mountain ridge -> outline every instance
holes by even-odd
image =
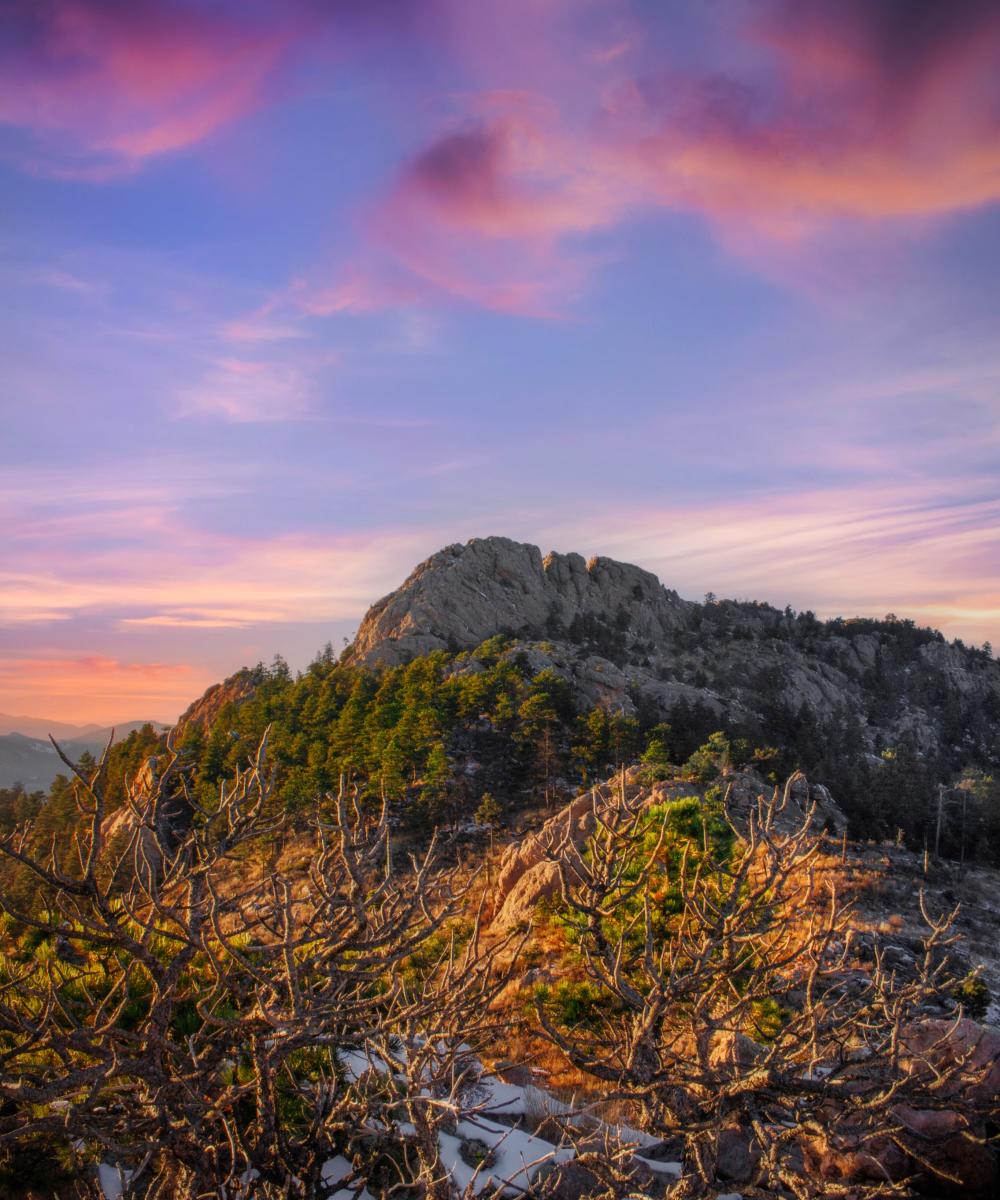
[[[0,737],[14,733],[33,738],[45,738],[49,736],[75,738],[84,737],[99,730],[103,727],[96,723],[75,724],[71,722],[57,721],[41,717],[0,713]]]
[[[507,810],[574,792],[600,769],[650,756],[679,768],[707,749],[769,772],[800,770],[828,789],[849,816],[855,835],[901,836],[915,850],[929,841],[960,857],[971,842],[991,861],[1000,861],[1000,829],[991,790],[1000,764],[1000,664],[989,654],[898,617],[819,620],[813,614],[751,601],[683,599],[645,570],[607,559],[551,554],[501,537],[446,547],[417,566],[400,587],[371,606],[354,641],[338,658],[330,645],[295,677],[282,660],[241,669],[191,704],[174,729],[173,741],[193,762],[207,796],[247,760],[268,728],[286,803],[335,787],[342,773],[356,776],[373,795],[391,792],[401,819],[428,826],[445,810],[465,820],[485,794]],[[126,750],[133,772],[144,750],[138,743]]]
[[[29,791],[49,788],[58,774],[66,773],[66,769],[47,737],[38,737],[15,730],[0,734],[0,787],[10,787],[20,783]],[[114,726],[103,727],[98,725],[80,726],[80,732],[67,736],[66,730],[77,728],[63,723],[52,723],[52,735],[71,758],[77,758],[85,752],[98,756],[106,745],[114,729],[114,743],[125,739],[134,731],[150,725],[160,733],[169,728],[161,722],[149,721],[133,721]]]
[[[665,713],[680,700],[708,705],[719,713],[766,719],[775,708],[809,709],[824,722],[846,712],[855,715],[872,750],[909,736],[928,749],[993,759],[1000,751],[1000,664],[989,655],[898,617],[819,620],[811,613],[795,613],[758,602],[707,599],[705,604],[683,599],[644,569],[607,558],[542,552],[536,547],[499,536],[447,546],[417,566],[400,587],[371,606],[344,661],[362,667],[393,666],[434,650],[468,651],[498,633],[512,638],[539,671],[547,667],[565,676],[587,701],[610,703],[632,712],[638,703],[651,703]]]

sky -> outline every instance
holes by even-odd
[[[1000,18],[996,0],[504,0],[0,0],[0,710],[74,721],[171,720],[212,682],[278,652],[300,668],[329,640],[338,648],[368,607],[438,547],[490,534],[637,562],[684,595],[756,598],[829,616],[897,612],[971,643],[1000,642]]]

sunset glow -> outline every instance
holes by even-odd
[[[840,615],[899,613],[976,644],[1000,638],[1000,6],[980,0],[744,0],[666,5],[640,0],[516,0],[497,6],[454,0],[0,0],[0,166],[7,233],[1,245],[3,473],[0,479],[0,710],[81,722],[173,718],[208,685],[243,665],[281,653],[300,668],[329,640],[338,648],[368,607],[439,546],[491,534],[636,562],[695,599],[707,591]]]

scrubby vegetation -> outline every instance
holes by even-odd
[[[613,1097],[625,1122],[677,1158],[682,1177],[672,1196],[709,1195],[727,1179],[734,1153],[757,1195],[842,1195],[848,1174],[853,1195],[903,1194],[952,1178],[908,1125],[907,1111],[978,1148],[969,1159],[989,1175],[990,1099],[965,1100],[969,1057],[945,1050],[951,1018],[985,1015],[992,996],[977,971],[950,959],[948,917],[926,911],[926,941],[897,971],[874,938],[859,948],[838,882],[847,842],[825,846],[822,829],[787,823],[789,793],[735,819],[728,786],[738,775],[764,791],[801,768],[833,791],[858,836],[892,840],[937,857],[1000,861],[1000,791],[987,759],[965,766],[949,751],[930,756],[908,735],[875,747],[855,712],[820,721],[808,706],[786,706],[778,677],[753,680],[755,702],[738,721],[685,694],[666,711],[636,689],[626,704],[585,704],[545,649],[498,635],[469,652],[442,651],[374,671],[339,660],[329,647],[297,676],[280,659],[242,672],[167,739],[148,726],[58,778],[49,793],[0,790],[0,1188],[13,1195],[100,1194],[96,1163],[121,1165],[119,1183],[136,1196],[322,1196],[329,1162],[369,1193],[445,1200],[459,1175],[505,1162],[494,1127],[467,1123],[483,1102],[470,1056],[518,1043],[560,1059],[587,1096]],[[564,838],[546,851],[559,882],[521,926],[492,928],[494,845],[630,762],[632,785],[603,808],[585,845]],[[756,626],[829,650],[837,636],[810,617],[708,600],[695,616],[716,636],[751,637]],[[599,1153],[573,1123],[553,1133],[597,1197],[636,1193],[635,1165],[604,1125]],[[893,621],[871,624],[887,694],[930,634]],[[621,659],[628,629],[614,618],[553,631],[575,645]],[[553,1164],[530,1183],[539,1197],[569,1186]],[[935,1013],[946,1026],[923,1048],[906,1040]],[[541,977],[513,1002],[509,987],[527,969]],[[849,1164],[878,1146],[876,1177]],[[471,848],[486,878],[462,865]]]
[[[47,908],[0,892],[0,1175],[7,1195],[73,1178],[77,1194],[102,1194],[95,1162],[112,1160],[129,1195],[157,1198],[247,1195],[262,1197],[319,1196],[328,1161],[347,1155],[354,1178],[436,1198],[448,1195],[436,1132],[455,1110],[449,1100],[462,1077],[461,1043],[479,1035],[491,1000],[506,981],[495,944],[490,955],[479,954],[475,914],[463,930],[453,920],[464,890],[454,871],[438,866],[434,844],[405,870],[394,870],[385,813],[368,813],[343,791],[299,828],[310,850],[307,863],[290,872],[261,868],[275,846],[263,742],[251,765],[222,788],[210,809],[199,806],[176,759],[158,778],[128,792],[129,821],[110,834],[102,769],[81,769],[76,789],[81,819],[68,872],[30,853],[30,839],[16,835],[0,843],[4,856],[24,866],[48,898]],[[395,1126],[405,1120],[414,1132],[407,1140]]]
[[[918,1174],[932,1148],[900,1115],[910,1106],[926,1115],[954,1109],[956,1060],[946,1062],[944,1022],[932,1088],[923,1070],[913,1070],[913,1034],[948,986],[963,1004],[980,998],[975,978],[948,984],[949,916],[924,913],[928,928],[920,955],[906,977],[898,976],[876,952],[874,966],[858,972],[848,904],[835,890],[836,865],[789,803],[791,781],[780,804],[760,804],[738,828],[722,805],[689,797],[654,806],[626,793],[623,780],[620,794],[606,806],[583,849],[560,854],[561,893],[549,910],[548,968],[561,982],[536,989],[535,1004],[542,1033],[585,1075],[600,1079],[611,1094],[636,1104],[642,1127],[682,1146],[691,1171],[674,1196],[709,1195],[721,1176],[779,1196],[833,1196],[847,1182],[856,1197],[907,1190],[874,1152],[869,1167],[847,1167],[844,1158],[886,1138]],[[975,1113],[968,1107],[958,1124],[974,1141]],[[802,1170],[803,1155],[816,1172]]]
[[[965,1137],[978,1175],[993,1169],[987,1130],[1000,1114],[970,1056],[949,1043],[964,1009],[984,1002],[978,979],[951,973],[949,915],[928,913],[922,958],[901,974],[874,942],[867,967],[856,951],[831,849],[792,800],[794,784],[738,819],[724,787],[732,748],[718,733],[693,757],[691,793],[662,801],[636,785],[595,790],[591,837],[550,846],[560,885],[531,928],[492,928],[490,884],[442,857],[437,836],[414,858],[415,836],[390,829],[387,801],[347,782],[290,810],[279,799],[263,747],[209,798],[200,794],[199,759],[169,754],[128,784],[123,804],[112,810],[108,762],[80,764],[72,790],[79,821],[70,847],[50,847],[28,826],[1,839],[0,855],[34,879],[35,891],[0,893],[0,1176],[9,1195],[102,1195],[110,1171],[127,1197],[313,1198],[348,1185],[348,1194],[453,1200],[467,1171],[497,1172],[512,1134],[541,1153],[537,1173],[521,1163],[523,1183],[537,1199],[664,1194],[626,1142],[636,1136],[677,1160],[673,1198],[715,1195],[737,1167],[756,1196],[842,1196],[846,1179],[857,1197],[924,1194],[957,1175],[947,1155]],[[579,1072],[589,1098],[613,1098],[634,1135],[571,1110],[545,1141],[497,1121],[478,1058],[497,1051],[528,1022],[528,1036],[548,1044]],[[508,1000],[528,961],[543,962],[549,982],[532,989],[528,1007]],[[666,770],[655,748],[643,770]],[[844,1158],[845,1145],[868,1165],[859,1170]],[[482,1194],[499,1197],[503,1173]],[[926,1036],[933,1015],[948,1015]]]

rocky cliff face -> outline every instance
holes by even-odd
[[[174,731],[175,740],[179,741],[184,731],[190,727],[209,728],[226,704],[238,704],[253,696],[263,677],[263,670],[256,668],[244,668],[223,681],[212,685],[184,711],[177,721]]]
[[[489,537],[447,547],[419,565],[400,588],[371,607],[360,627],[350,657],[353,662],[395,664],[432,650],[473,648],[500,631],[529,638],[560,635],[576,624],[606,620],[610,614],[629,639],[662,639],[667,632],[683,628],[689,607],[647,570],[605,558],[594,558],[588,563],[578,554],[549,554],[544,559],[537,547],[500,537]]]
[[[648,571],[602,557],[586,562],[579,554],[542,554],[536,547],[495,536],[445,548],[417,567],[402,586],[368,610],[347,659],[364,666],[393,665],[434,650],[471,650],[498,633],[513,637],[512,653],[526,654],[534,671],[549,667],[569,680],[583,704],[607,702],[630,710],[640,701],[666,712],[679,700],[701,704],[718,713],[774,723],[776,713],[810,710],[819,721],[854,718],[872,747],[910,733],[923,748],[991,758],[1000,750],[1000,663],[981,652],[947,642],[938,634],[895,619],[819,622],[810,614],[797,615],[752,602],[714,601],[704,604],[683,600]]]

